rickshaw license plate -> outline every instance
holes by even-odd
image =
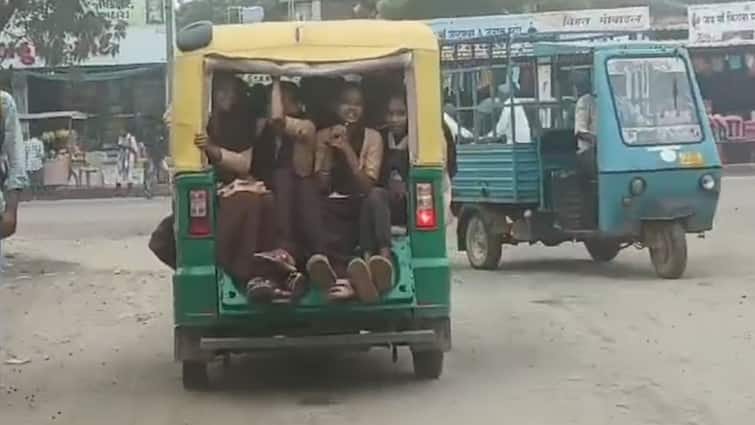
[[[679,159],[680,165],[686,167],[690,167],[701,166],[704,164],[704,160],[703,155],[699,152],[683,152],[679,154]]]

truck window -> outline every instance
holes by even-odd
[[[623,140],[628,145],[648,145],[693,143],[702,141],[702,129],[700,118],[688,68],[681,57],[667,57],[637,58],[612,58],[607,63],[609,82]]]

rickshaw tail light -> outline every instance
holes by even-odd
[[[437,227],[437,216],[435,208],[432,183],[417,183],[415,188],[416,190],[416,211],[415,213],[416,225],[418,229],[433,229]]]
[[[209,235],[211,231],[209,219],[209,195],[207,190],[191,190],[189,193],[189,232],[191,236],[205,236]]]
[[[209,236],[211,232],[208,218],[193,218],[190,222],[189,231],[190,235],[196,237],[200,237]]]

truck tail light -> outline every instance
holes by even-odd
[[[418,229],[427,230],[435,229],[437,226],[437,217],[434,200],[433,187],[431,183],[417,183],[415,187],[416,197],[416,209],[415,213],[416,221],[416,226]]]
[[[207,190],[201,189],[203,190],[191,190],[189,193],[189,232],[190,236],[201,237],[210,235],[211,231],[209,208],[209,194]]]

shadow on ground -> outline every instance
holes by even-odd
[[[34,277],[49,274],[53,274],[64,273],[76,270],[81,266],[77,263],[55,260],[51,258],[30,256],[22,254],[16,254],[12,255],[6,255],[4,267],[2,273],[4,279],[12,279],[24,276]]]

